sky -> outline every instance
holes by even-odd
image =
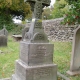
[[[53,5],[55,2],[55,0],[51,0],[51,4],[49,5]]]

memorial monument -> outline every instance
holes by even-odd
[[[45,33],[44,32],[42,25],[42,13],[43,9],[45,6],[49,6],[50,2],[50,0],[25,0],[25,2],[29,2],[29,3],[31,6],[31,10],[33,11],[32,22],[28,32],[26,33],[25,34],[23,41],[21,41],[20,46],[20,56],[18,60],[16,60],[15,72],[16,73],[12,75],[12,80],[57,80],[57,65],[55,64],[53,64],[53,44],[49,43],[48,39]]]

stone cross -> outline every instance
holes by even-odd
[[[31,4],[33,13],[33,16],[31,25],[29,31],[26,33],[25,34],[23,41],[20,42],[20,55],[18,60],[16,60],[15,74],[12,75],[12,80],[57,80],[57,65],[55,64],[53,64],[53,47],[54,45],[48,42],[48,40],[45,34],[44,35],[44,31],[42,27],[42,22],[41,18],[42,14],[42,8],[45,6],[49,5],[50,0],[25,0],[27,1]]]
[[[29,40],[31,42],[48,42],[47,36],[45,35],[42,25],[42,13],[43,9],[45,6],[49,6],[50,2],[50,0],[25,0],[26,3],[26,1],[30,3],[31,7],[31,9],[33,12],[32,21],[31,26],[29,30],[25,35],[25,39],[23,40]]]

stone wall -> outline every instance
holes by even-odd
[[[72,41],[74,33],[75,28],[76,30],[77,25],[70,25],[72,26],[67,25],[63,25],[62,26],[61,21],[63,21],[63,18],[58,18],[56,19],[48,20],[44,20],[42,23],[42,24],[44,28],[44,30],[48,36],[49,39],[55,41],[55,40],[62,41]],[[29,27],[30,25],[30,23],[26,24],[25,26]]]
[[[77,25],[70,25],[72,26],[67,25],[63,25],[62,26],[61,21],[63,21],[63,18],[56,18],[58,19],[48,20],[43,21],[44,31],[45,29],[46,34],[47,34],[49,39],[52,40],[65,41],[72,41],[74,33],[75,28],[76,30]]]

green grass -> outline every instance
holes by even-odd
[[[19,42],[15,42],[12,38],[12,37],[9,36],[8,45],[7,47],[0,47],[0,78],[5,78],[13,76],[11,75],[14,74],[15,66],[15,60],[17,60],[19,56],[19,49],[20,51],[19,46]],[[70,62],[72,47],[72,43],[70,42],[50,42],[54,44],[54,53],[52,54],[54,54],[53,58],[53,62],[58,65],[58,71],[72,80],[80,80],[80,75],[75,76],[71,77],[72,76],[67,75],[66,71],[68,71],[70,67]],[[64,80],[60,78],[59,78],[58,80]]]
[[[14,73],[14,70],[15,66],[14,68],[15,64],[15,60],[18,59],[19,53],[19,43],[14,41],[12,41],[14,40],[10,37],[9,36],[8,45],[7,47],[0,47],[0,78],[4,78],[9,77]]]
[[[54,44],[54,51],[53,62],[58,65],[58,71],[62,74],[68,77],[69,78],[71,79],[69,80],[80,80],[80,75],[73,76],[73,77],[68,75],[66,72],[70,69],[70,63],[71,57],[72,47],[72,43],[70,42],[50,42]],[[61,80],[63,79],[58,79]]]
[[[69,64],[70,60],[71,47],[71,43],[67,42],[55,42],[54,45],[54,58],[53,56],[54,63],[58,64],[58,69],[62,74],[66,74],[64,73],[69,69],[69,65],[70,63]]]

